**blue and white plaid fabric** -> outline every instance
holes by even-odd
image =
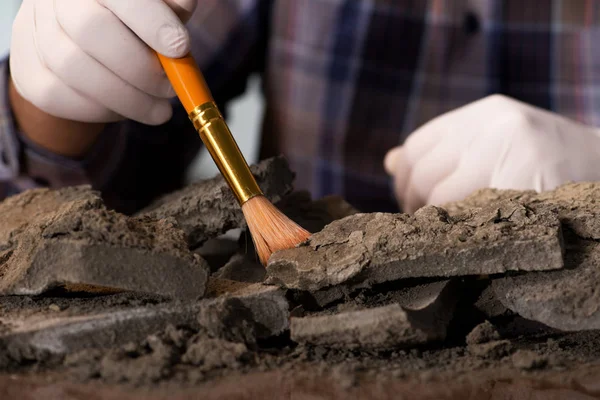
[[[262,73],[266,100],[261,157],[284,153],[297,173],[297,188],[310,190],[314,196],[341,194],[362,211],[393,211],[397,209],[382,163],[385,153],[423,123],[441,114],[491,94],[501,93],[590,125],[600,126],[600,51],[594,48],[600,41],[600,0],[203,0],[189,25],[194,45],[193,53],[201,64],[214,95],[222,105],[243,92],[249,74]],[[184,170],[201,145],[181,110],[163,127],[148,127],[128,121],[111,125],[88,161],[62,160],[26,143],[14,129],[5,97],[0,104],[0,151],[9,153],[8,160],[19,157],[21,170],[15,171],[0,163],[1,187],[14,187],[19,179],[46,183],[54,187],[77,182],[73,171],[77,169],[82,182],[89,182],[102,191],[112,206],[128,213],[146,204],[150,199],[181,184]],[[0,90],[6,91],[7,76],[4,72]]]

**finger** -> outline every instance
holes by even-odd
[[[461,166],[445,179],[432,189],[431,193],[426,202],[428,204],[440,206],[446,203],[461,200],[473,193],[476,190],[488,186],[483,177],[476,168],[464,167]]]
[[[428,199],[434,187],[450,175],[457,169],[461,155],[461,149],[455,145],[457,141],[446,140],[442,140],[429,152],[421,157],[417,163],[412,168],[411,178],[414,183],[414,189],[421,199]]]
[[[60,80],[86,97],[94,99],[109,109],[128,118],[147,124],[154,125],[163,123],[171,117],[172,109],[168,101],[159,99],[146,94],[130,85],[115,75],[108,69],[85,53],[72,42],[61,29],[53,15],[53,7],[52,2],[46,1],[35,2],[36,23],[37,31],[36,39],[42,54],[44,63]]]
[[[186,55],[190,50],[190,42],[189,33],[173,10],[162,0],[96,0],[117,16],[120,20],[149,46],[156,51],[168,57],[178,58]]]
[[[111,12],[100,5],[94,0],[54,0],[54,8],[59,25],[69,38],[82,50],[122,79],[140,90],[157,97],[168,98],[175,96],[174,91],[161,66],[155,53]]]
[[[386,156],[385,163],[389,174],[393,175],[394,181],[394,191],[397,199],[400,204],[403,204],[404,200],[404,195],[411,172],[411,166],[404,155],[404,149],[402,146],[394,149]]]
[[[86,122],[108,122],[120,120],[122,117],[93,100],[81,95],[58,79],[42,62],[38,53],[38,45],[35,40],[36,34],[30,30],[35,28],[35,16],[33,6],[22,6],[15,19],[13,27],[10,63],[12,80],[18,93],[38,108],[56,117]],[[78,105],[75,109],[69,105]]]
[[[167,5],[171,8],[184,23],[188,21],[191,17],[195,10],[197,6],[198,0],[164,0]]]
[[[405,155],[408,159],[409,163],[414,165],[423,155],[428,153],[441,139],[447,130],[444,117],[443,115],[433,119],[411,133],[404,144],[405,149]]]

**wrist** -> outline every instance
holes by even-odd
[[[8,94],[16,128],[33,143],[53,153],[66,157],[78,159],[83,157],[93,145],[104,128],[105,123],[87,123],[69,120],[53,116],[41,110],[21,96],[16,89],[10,76],[8,82]]]

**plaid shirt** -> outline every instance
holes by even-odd
[[[266,111],[264,116],[261,158],[283,152],[297,173],[297,188],[311,190],[314,196],[341,194],[362,211],[393,211],[396,207],[382,161],[387,150],[399,144],[417,127],[442,113],[494,93],[501,93],[591,125],[600,126],[600,52],[592,50],[593,43],[600,43],[600,0],[208,0],[204,0],[188,25],[193,38],[193,51],[220,106],[243,92],[249,75],[258,71],[263,77]],[[103,192],[110,206],[129,213],[147,204],[151,199],[182,184],[183,173],[200,148],[200,142],[179,105],[172,120],[161,127],[151,127],[128,121],[110,125],[85,160],[75,161],[55,156],[27,142],[15,129],[6,96],[0,98],[0,196],[39,185],[61,186],[88,182]],[[1,66],[0,92],[6,92],[7,64]]]

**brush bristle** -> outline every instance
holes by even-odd
[[[265,266],[272,253],[276,251],[294,247],[308,239],[311,234],[293,221],[276,208],[268,199],[263,196],[257,196],[252,198],[242,205],[242,209],[261,263]]]

